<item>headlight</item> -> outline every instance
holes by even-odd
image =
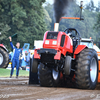
[[[46,39],[45,44],[49,44],[49,40],[47,40]]]
[[[51,44],[56,45],[57,43],[57,41],[53,41],[53,43]]]

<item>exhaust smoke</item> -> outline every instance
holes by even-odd
[[[74,0],[54,0],[54,12],[56,23],[59,23],[61,17],[67,14],[67,10],[70,5]]]

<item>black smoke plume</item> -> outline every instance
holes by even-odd
[[[68,6],[75,0],[54,0],[54,12],[56,23],[59,23],[61,17],[67,14],[67,10]]]

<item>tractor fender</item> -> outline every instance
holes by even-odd
[[[40,59],[40,56],[37,51],[39,49],[35,49],[34,52],[34,59]]]
[[[98,56],[98,59],[99,67],[98,70],[99,68],[98,73],[98,83],[100,83],[100,52],[97,52]]]
[[[4,49],[7,53],[8,51],[4,45],[2,44],[0,44],[0,48]]]
[[[99,67],[98,78],[98,83],[100,83],[100,59],[99,61]]]
[[[75,51],[74,54],[75,55],[79,54],[83,49],[87,48],[87,46],[85,45],[78,45],[78,46]]]

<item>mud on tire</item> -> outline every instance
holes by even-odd
[[[40,63],[38,67],[38,78],[41,86],[48,87],[58,86],[60,78],[58,75],[58,77],[55,81],[53,78],[52,73],[52,69],[51,69],[47,67],[44,68],[44,64]]]
[[[77,57],[77,58],[76,63],[77,61],[76,67],[75,78],[76,76],[75,80],[76,78],[76,84],[77,88],[86,89],[95,89],[97,83],[98,73],[98,59],[96,51],[93,49],[86,48],[88,49],[84,49]]]
[[[9,61],[9,55],[8,54],[4,49],[0,48],[0,68],[7,68]]]

